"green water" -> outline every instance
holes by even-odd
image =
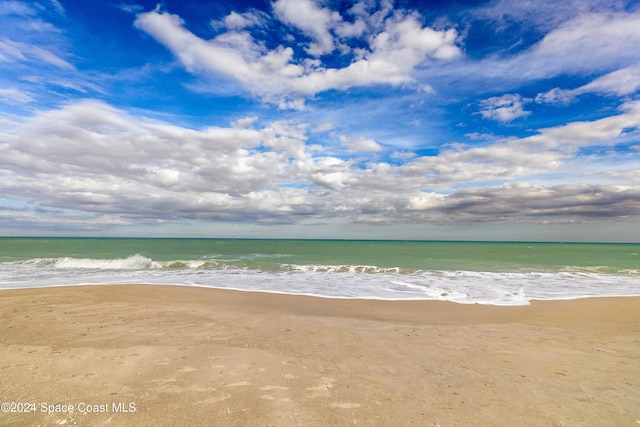
[[[277,269],[281,264],[298,265],[362,265],[413,270],[457,270],[494,272],[532,270],[559,271],[567,268],[576,269],[596,269],[604,274],[640,270],[640,244],[533,243],[491,242],[392,241],[306,240],[197,239],[49,238],[0,238],[0,262],[66,257],[82,259],[122,259],[138,254],[157,262],[164,262],[200,260],[215,260],[228,265],[267,269]]]

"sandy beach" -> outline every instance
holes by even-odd
[[[0,291],[0,397],[3,402],[0,425],[154,426],[159,425],[220,426],[286,426],[367,425],[476,426],[499,425],[552,426],[630,426],[640,424],[640,298],[600,298],[565,301],[534,302],[531,306],[502,307],[419,301],[344,300],[172,286],[117,285],[7,290]]]

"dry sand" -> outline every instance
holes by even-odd
[[[31,412],[0,412],[0,425],[177,426],[325,426],[329,425],[514,426],[637,426],[640,422],[640,298],[605,298],[535,303],[527,307],[501,307],[432,302],[340,300],[184,287],[136,285],[0,290],[0,402],[10,402],[10,410]]]

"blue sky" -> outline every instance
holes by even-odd
[[[353,238],[618,241],[640,241],[640,1],[372,1],[288,0],[264,1],[34,1],[0,0],[0,235],[38,235]]]

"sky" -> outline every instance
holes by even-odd
[[[238,1],[0,0],[0,235],[63,236],[219,237],[640,242],[640,1],[568,0],[417,1],[257,0]]]

